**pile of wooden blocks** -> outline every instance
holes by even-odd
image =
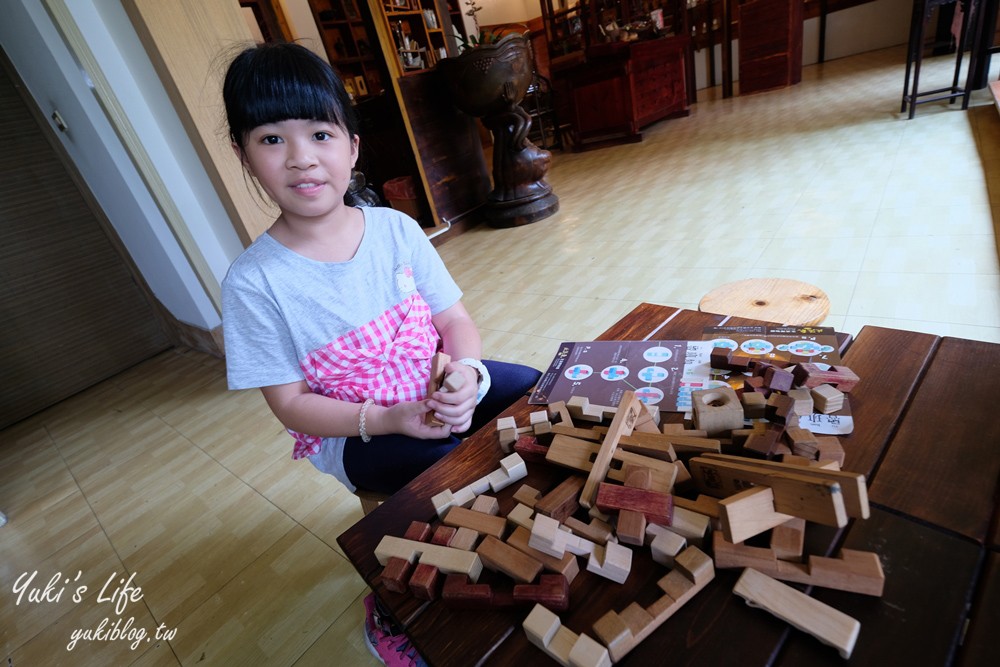
[[[748,568],[734,591],[849,655],[859,632],[856,623],[777,580],[881,596],[884,577],[877,554],[845,550],[833,558],[802,553],[807,521],[838,527],[870,515],[864,475],[840,470],[845,455],[838,438],[820,438],[799,426],[799,415],[835,409],[859,380],[846,366],[826,369],[808,363],[791,368],[740,359],[722,352],[713,355],[713,366],[746,374],[739,391],[726,387],[692,392],[692,424],[658,424],[659,414],[627,390],[617,408],[593,405],[581,397],[531,414],[529,426],[519,428],[512,416],[497,420],[499,445],[507,455],[496,472],[455,492],[447,489],[432,499],[441,526],[414,523],[403,540],[387,536],[377,551],[386,588],[459,607],[495,608],[534,604],[522,625],[529,640],[563,665],[607,665],[620,660],[714,578],[716,568]],[[651,559],[669,569],[658,583],[662,596],[646,608],[634,603],[619,611],[609,610],[585,633],[563,627],[558,613],[569,609],[571,586],[583,563],[588,571],[618,584],[627,581],[635,552],[648,549]],[[496,498],[485,494],[522,479],[525,465],[558,465],[574,473],[544,493],[523,484],[514,492],[515,507],[500,517]],[[477,583],[483,567],[502,573],[514,581],[511,589]],[[745,544],[753,537],[758,544],[769,531],[768,547]]]

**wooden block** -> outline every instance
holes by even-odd
[[[809,390],[816,411],[824,414],[828,414],[839,411],[843,408],[844,400],[844,393],[831,385],[827,384],[821,384]]]
[[[803,388],[796,388],[787,391],[787,395],[795,401],[794,408],[795,412],[800,415],[808,415],[813,413],[814,407],[814,402],[812,396],[811,390]]]
[[[515,601],[541,604],[553,612],[566,611],[569,607],[569,581],[560,574],[541,574],[537,584],[516,584],[513,588],[513,597]]]
[[[775,456],[778,450],[779,441],[782,431],[777,429],[767,428],[762,431],[755,430],[748,436],[743,445],[743,449],[760,455],[769,458]]]
[[[426,542],[430,541],[432,534],[432,530],[429,523],[418,521],[412,521],[404,535],[404,539],[420,541]]]
[[[529,641],[564,667],[608,667],[612,664],[608,652],[594,640],[582,634],[578,635],[562,625],[557,615],[540,604],[536,604],[522,625]]]
[[[790,445],[793,453],[800,456],[815,458],[818,451],[818,445],[817,438],[811,431],[794,426],[788,426],[785,430],[784,434]]]
[[[536,489],[526,484],[522,484],[513,495],[513,500],[530,508],[533,508],[537,500],[541,497],[541,493]]]
[[[427,390],[428,397],[438,390],[444,380],[445,367],[451,360],[449,355],[442,352],[438,352],[432,357]],[[425,415],[424,419],[427,424],[438,426],[443,425],[443,422],[434,417],[433,411],[428,411]]]
[[[668,436],[658,433],[643,433],[635,432],[629,436],[622,436],[619,442],[619,449],[666,461],[675,461],[677,457],[675,450]]]
[[[604,429],[600,431],[595,428],[583,428],[560,424],[553,424],[551,432],[556,435],[565,435],[574,438],[595,442],[600,442],[603,438]]]
[[[674,511],[680,508],[693,512],[701,514],[713,519],[719,519],[721,514],[721,510],[719,506],[720,501],[716,498],[702,494],[697,496],[696,500],[692,500],[676,495],[673,498]]]
[[[834,436],[817,436],[817,458],[822,461],[831,460],[837,462],[838,466],[843,466],[845,459],[845,452],[839,439]]]
[[[769,366],[765,371],[763,376],[764,380],[764,386],[773,391],[786,392],[792,388],[794,382],[794,378],[791,372],[774,366]]]
[[[506,540],[509,545],[540,561],[547,571],[560,574],[571,584],[579,572],[579,563],[574,554],[565,553],[560,557],[555,557],[533,548],[529,544],[531,531],[519,526]]]
[[[525,462],[543,463],[548,452],[548,447],[540,444],[537,435],[522,435],[514,442],[510,452],[505,453],[517,453]]]
[[[601,447],[594,443],[558,434],[553,439],[546,457],[547,462],[585,472],[591,472],[593,465],[590,459],[597,455]],[[618,450],[612,456],[613,461],[620,462],[623,467],[627,464],[641,465],[651,468],[653,472],[653,490],[669,493],[677,476],[677,468],[669,462],[656,460],[629,452]],[[609,467],[606,477],[616,481],[624,481],[623,468]]]
[[[431,501],[436,513],[439,517],[443,516],[450,508],[456,504],[454,496],[450,490],[446,489],[432,497]]]
[[[661,425],[661,432],[666,435],[673,435],[696,438],[707,438],[707,434],[705,431],[692,429],[686,429],[684,423],[665,423]]]
[[[642,402],[639,416],[634,427],[634,431],[639,433],[646,432],[644,433],[660,434],[659,425],[660,417],[659,408]]]
[[[498,431],[498,439],[501,450],[505,453],[509,453],[513,451],[513,447],[519,437],[516,429],[507,428]]]
[[[637,645],[647,637],[714,578],[714,570],[711,559],[694,547],[690,547],[677,556],[688,566],[673,570],[657,583],[665,594],[644,610],[634,603],[621,612],[609,611],[593,625],[594,632],[608,648],[611,659],[616,662],[620,661]]]
[[[589,524],[585,523],[571,516],[565,519],[563,524],[570,529],[573,533],[600,545],[606,544],[613,536],[612,530],[610,524],[598,518],[593,518]]]
[[[530,583],[539,575],[543,567],[542,563],[536,559],[492,536],[487,536],[476,550],[482,560],[484,567],[505,574],[515,581],[521,583]]]
[[[481,512],[482,513],[495,516],[499,514],[499,505],[498,501],[495,497],[483,495],[481,495],[476,498],[471,507],[471,511]]]
[[[414,568],[409,580],[409,589],[412,595],[419,599],[431,601],[436,600],[439,596],[439,590],[441,583],[440,570],[436,567],[426,564],[417,564]]]
[[[572,418],[564,401],[558,401],[549,404],[547,408],[550,423],[557,422],[562,425],[572,427],[573,425]]]
[[[539,411],[534,411],[529,414],[529,423],[533,426],[540,423],[549,423],[549,416],[547,410],[541,410]]]
[[[498,419],[496,423],[496,427],[498,431],[507,430],[512,430],[516,431],[518,427],[517,426],[515,418],[512,416],[506,416]]]
[[[751,568],[747,568],[737,582],[733,592],[745,599],[751,606],[761,608],[800,630],[812,635],[822,642],[836,648],[843,659],[849,659],[860,631],[860,623],[855,619],[801,592]]]
[[[828,369],[824,370],[814,363],[803,363],[797,365],[793,371],[794,377],[797,384],[803,387],[811,389],[824,384],[830,384],[842,393],[848,393],[856,386],[860,379],[851,369],[845,366],[832,366]]]
[[[380,576],[384,587],[391,591],[398,593],[404,593],[408,588],[408,582],[411,575],[414,564],[408,559],[396,557],[391,557],[385,562],[385,566]]]
[[[642,404],[631,390],[625,390],[611,424],[589,473],[580,496],[580,504],[588,508],[593,506],[598,486],[606,477],[619,440],[622,435],[630,435],[638,418]]]
[[[774,506],[776,511],[831,526],[844,527],[848,519],[840,483],[799,473],[815,469],[788,466],[791,470],[772,470],[763,468],[756,464],[771,462],[749,461],[745,464],[714,458],[726,455],[713,455],[713,459],[703,456],[692,459],[689,463],[692,475],[700,491],[718,497],[725,497],[755,485],[769,486],[774,491]]]
[[[506,524],[505,517],[495,516],[457,506],[450,508],[442,519],[444,524],[458,528],[468,528],[482,534],[501,538],[505,532]]]
[[[532,426],[535,437],[549,434],[552,430],[552,425],[547,421],[539,423]]]
[[[477,554],[450,547],[446,547],[385,535],[376,547],[375,556],[380,564],[385,565],[391,557],[401,558],[411,563],[417,561],[438,567],[443,572],[447,574],[455,573],[468,575],[475,583],[482,571],[482,562]]]
[[[790,472],[802,477],[834,482],[840,485],[846,512],[849,517],[867,519],[870,515],[866,481],[863,474],[847,471],[831,470],[815,467],[804,468],[780,462],[754,460],[720,454],[706,454],[703,459],[715,459],[752,467],[767,471],[781,471]]]
[[[466,377],[461,373],[456,371],[448,374],[441,384],[442,389],[451,392],[457,391],[465,385]]]
[[[451,546],[451,543],[457,531],[457,529],[451,526],[439,525],[435,530],[430,543],[445,546]]]
[[[722,532],[730,542],[738,543],[785,523],[795,517],[775,511],[773,490],[769,487],[757,486],[728,497],[719,502]]]
[[[790,520],[773,528],[771,535],[770,548],[776,558],[780,560],[793,561],[799,561],[802,557],[804,544],[805,520],[800,518],[791,518]]]
[[[701,544],[708,533],[711,525],[709,517],[705,515],[679,507],[674,507],[673,510],[671,523],[668,527],[675,532],[683,536],[696,545]]]
[[[632,551],[628,547],[610,541],[604,546],[595,546],[588,560],[587,570],[620,584],[626,581],[631,569],[632,559]]]
[[[494,492],[498,492],[517,481],[527,476],[527,468],[523,459],[515,452],[505,457],[500,461],[501,467],[487,476],[491,488]]]
[[[600,483],[595,504],[603,512],[629,510],[642,513],[648,521],[664,525],[670,525],[673,507],[671,495],[643,489],[624,487],[613,484]]]
[[[493,591],[489,585],[472,583],[467,576],[459,574],[446,575],[440,598],[447,606],[455,608],[486,609],[493,607]]]
[[[524,504],[518,503],[507,515],[507,520],[514,525],[522,527],[530,531],[534,522],[533,517],[534,511]]]
[[[773,393],[769,395],[765,408],[765,416],[769,421],[781,424],[787,424],[794,425],[798,424],[798,416],[794,409],[795,403],[794,399],[784,394],[778,393]]]
[[[693,413],[693,420],[695,427],[706,431],[709,436],[715,435],[743,427],[744,419],[742,405],[734,390],[728,387],[691,391],[691,398]]]
[[[687,539],[677,533],[657,524],[647,524],[646,535],[652,537],[650,545],[653,561],[672,568],[676,557],[687,545]]]
[[[585,483],[585,479],[577,475],[571,475],[566,478],[554,489],[538,500],[534,507],[535,511],[561,522],[567,517],[575,513],[579,506],[579,495]]]
[[[644,545],[647,522],[645,515],[640,512],[629,510],[621,510],[618,514],[618,518],[615,527],[615,533],[618,539],[621,543],[639,546]]]
[[[472,529],[462,527],[457,530],[448,546],[465,551],[473,551],[479,539],[479,533]]]
[[[765,411],[766,399],[763,394],[744,392],[740,397],[741,403],[743,407],[744,415],[745,419],[761,419],[765,417]]]

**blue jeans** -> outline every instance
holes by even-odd
[[[343,463],[347,476],[355,486],[366,490],[389,494],[398,490],[461,443],[461,438],[471,434],[497,418],[500,413],[533,389],[541,375],[536,369],[520,365],[488,360],[483,360],[491,376],[491,388],[475,410],[471,426],[467,432],[442,439],[424,440],[398,434],[373,436],[370,443],[363,443],[359,437],[348,437],[344,447]]]

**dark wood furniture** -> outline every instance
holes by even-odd
[[[997,655],[995,638],[1000,628],[1000,532],[997,512],[1000,465],[1000,421],[996,417],[996,374],[990,370],[1000,367],[1000,345],[866,326],[853,342],[842,336],[845,361],[863,380],[850,395],[857,430],[843,440],[847,456],[844,468],[868,475],[872,516],[840,530],[810,525],[806,535],[806,553],[828,555],[844,547],[878,552],[887,577],[882,599],[815,588],[810,594],[860,620],[862,629],[850,665],[987,665]],[[433,519],[431,497],[447,487],[456,490],[496,469],[501,456],[495,431],[487,426],[337,539],[349,560],[388,606],[430,665],[520,665],[553,663],[526,640],[521,624],[529,609],[501,611],[458,611],[389,592],[381,584],[374,549],[384,534],[402,536],[411,521]],[[759,610],[752,609],[731,592],[740,570],[718,570],[716,579],[621,662],[630,665],[844,665],[837,652]],[[582,571],[571,587],[571,609],[559,616],[575,632],[588,632],[601,614],[655,596],[655,582],[666,570],[650,560],[647,550],[636,549],[630,578],[621,586]],[[642,303],[600,337],[607,340],[700,339],[704,326],[754,322]],[[567,473],[529,462],[527,483],[544,490]],[[505,413],[526,424],[533,408],[523,399]],[[502,513],[511,510],[516,484],[498,494]]]
[[[803,33],[803,0],[740,0],[739,8],[739,90],[742,95],[785,87],[799,83],[802,75]]]

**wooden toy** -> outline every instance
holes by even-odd
[[[529,641],[564,667],[608,667],[612,664],[608,650],[586,634],[578,635],[562,625],[558,616],[550,610],[537,603],[522,624]]]
[[[764,382],[764,386],[773,391],[786,392],[793,387],[794,379],[793,374],[787,370],[772,365],[767,367],[763,375]]]
[[[844,464],[845,458],[845,452],[839,438],[832,436],[817,436],[817,458],[821,461],[835,461],[841,468]]]
[[[540,561],[492,536],[487,536],[477,548],[476,552],[482,560],[483,566],[491,570],[502,572],[518,583],[530,583],[539,575],[544,565]]]
[[[703,430],[710,436],[715,435],[743,427],[744,418],[742,405],[734,390],[728,387],[712,388],[690,392],[693,412],[693,421],[695,428]]]
[[[645,489],[625,487],[613,484],[601,483],[595,501],[596,506],[604,512],[612,511],[631,510],[645,515],[647,521],[669,526],[672,522],[673,505],[671,495]]]
[[[519,526],[507,539],[508,544],[540,561],[547,571],[562,575],[571,584],[579,572],[579,562],[573,553],[565,553],[560,557],[555,557],[533,548],[529,544],[531,531]]]
[[[785,523],[795,517],[775,511],[773,490],[768,487],[757,486],[727,497],[719,502],[722,533],[729,542],[738,543]]]
[[[754,392],[743,392],[740,397],[743,408],[745,419],[761,419],[765,417],[765,413],[766,397],[762,394]]]
[[[646,528],[646,535],[652,538],[649,544],[653,560],[658,563],[673,568],[676,556],[687,547],[687,540],[679,534],[663,526],[656,524],[648,524]]]
[[[780,560],[793,561],[798,561],[802,559],[804,544],[805,522],[802,518],[793,517],[786,522],[773,528],[771,534],[770,547],[776,558]]]
[[[860,623],[855,619],[801,592],[751,568],[747,568],[737,582],[733,592],[745,599],[749,605],[763,609],[801,630],[812,635],[822,642],[836,648],[844,659],[850,658],[860,630]]]
[[[593,506],[598,486],[606,477],[621,435],[630,435],[638,418],[641,404],[633,391],[627,390],[623,395],[605,438],[593,463],[580,496],[580,504],[588,508]]]
[[[536,502],[534,507],[535,511],[553,518],[560,522],[564,521],[567,517],[572,515],[580,506],[578,501],[580,492],[586,480],[577,475],[569,475],[556,488],[546,494]]]
[[[524,461],[529,462],[541,463],[545,461],[545,457],[548,451],[548,447],[540,444],[537,436],[531,435],[522,435],[517,438],[512,447],[512,453],[517,453]]]
[[[541,492],[526,484],[522,484],[513,495],[513,500],[530,508],[533,508],[538,499],[541,497]]]
[[[491,535],[498,538],[502,537],[506,528],[506,518],[487,514],[456,506],[449,509],[442,518],[442,522],[446,525],[458,528],[467,528],[484,535]]]
[[[600,452],[599,444],[557,434],[550,445],[546,458],[546,462],[589,473],[593,466],[590,460]],[[621,462],[623,467],[627,463],[645,466],[652,470],[652,489],[669,493],[677,476],[677,468],[668,462],[662,461],[619,450],[612,455],[612,460]],[[616,481],[624,482],[624,470],[611,468],[607,472],[606,477]]]
[[[449,355],[442,352],[438,352],[432,357],[427,390],[427,396],[431,395],[439,389],[445,378],[445,367],[451,360]],[[439,426],[444,424],[435,417],[433,411],[428,411],[425,415],[425,422],[430,425]]]
[[[824,414],[828,414],[839,411],[843,408],[844,400],[844,393],[831,385],[827,384],[822,384],[814,387],[810,391],[810,395],[813,401],[816,411]]]
[[[837,527],[845,526],[848,518],[839,482],[802,474],[813,470],[789,465],[789,470],[777,470],[762,468],[759,461],[734,462],[717,458],[727,455],[713,455],[713,459],[703,455],[689,461],[692,476],[700,491],[718,497],[730,496],[754,485],[770,486],[774,493],[774,508],[778,512]]]
[[[414,568],[409,580],[409,590],[413,596],[419,599],[431,601],[436,600],[439,596],[439,590],[442,582],[439,568],[430,564],[422,563],[418,563]]]
[[[385,567],[391,557],[401,558],[411,563],[420,562],[435,566],[447,574],[458,573],[468,575],[475,582],[482,572],[482,562],[477,554],[450,547],[446,547],[385,535],[375,549],[375,555],[379,563]]]
[[[493,589],[488,585],[471,582],[469,577],[462,574],[449,574],[445,578],[441,594],[441,598],[449,607],[477,609],[486,609],[493,607]]]
[[[609,542],[604,545],[594,545],[588,559],[587,570],[620,584],[624,584],[631,570],[632,558],[632,550],[620,544],[613,542]]]
[[[710,558],[695,547],[688,547],[675,558],[675,569],[659,580],[658,585],[665,594],[644,610],[638,603],[633,603],[621,612],[609,611],[594,624],[593,629],[598,638],[607,646],[611,659],[618,662],[714,578],[714,568]]]
[[[800,428],[796,426],[788,426],[785,430],[784,434],[791,447],[793,453],[797,455],[809,458],[815,458],[818,451],[818,444],[816,436],[809,430]]]
[[[796,388],[787,391],[787,395],[795,401],[794,410],[798,415],[807,415],[813,413],[814,409],[814,399],[813,401],[811,390],[803,388]]]
[[[613,538],[613,532],[610,524],[598,518],[592,518],[590,523],[585,523],[571,516],[564,520],[563,525],[567,527],[575,534],[585,538],[597,544],[603,545]]]
[[[384,586],[390,591],[401,593],[407,590],[408,582],[413,572],[413,564],[411,560],[398,557],[390,557],[386,563],[381,576]],[[404,535],[404,539],[423,542],[430,540],[431,536],[431,529],[428,523],[417,521],[412,521]]]
[[[507,514],[507,521],[517,526],[523,527],[530,531],[533,525],[533,519],[534,511],[526,505],[519,503]]]
[[[566,611],[569,607],[569,583],[565,577],[559,574],[541,574],[538,583],[518,584],[513,587],[513,599],[518,602],[540,604],[554,612]]]
[[[826,370],[814,363],[803,363],[797,365],[793,371],[795,382],[802,387],[812,389],[824,384],[829,384],[841,392],[848,393],[856,386],[860,379],[851,369],[845,366],[833,366]]]
[[[718,568],[728,568],[751,567],[775,579],[880,597],[884,588],[884,573],[876,553],[843,549],[835,559],[813,555],[807,556],[804,562],[794,562],[778,559],[774,548],[757,547],[730,543],[724,536],[716,534],[713,541],[715,564]]]

